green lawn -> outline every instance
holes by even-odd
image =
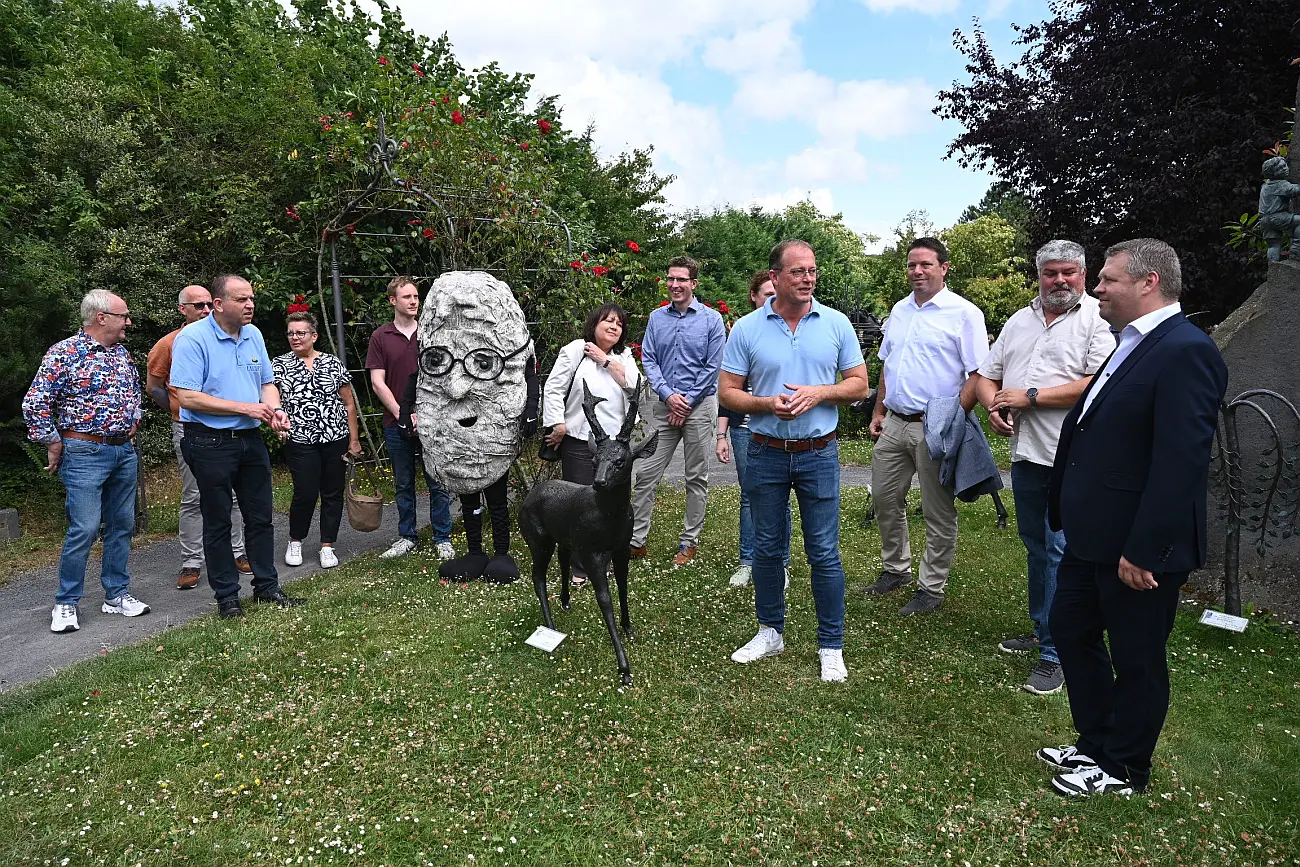
[[[683,507],[679,493],[662,494],[649,559],[633,566],[631,661],[636,685],[622,689],[592,592],[585,589],[556,624],[571,635],[552,657],[522,645],[541,618],[530,586],[442,585],[427,554],[394,563],[364,559],[296,586],[313,604],[292,612],[262,608],[234,627],[209,618],[0,697],[0,854],[4,864],[796,864],[1051,865],[1300,864],[1299,642],[1293,634],[1254,624],[1244,637],[1216,631],[1181,616],[1171,644],[1175,696],[1148,797],[1067,803],[1044,788],[1050,771],[1031,756],[1036,747],[1072,740],[1067,701],[1019,692],[1029,663],[997,654],[994,642],[1026,627],[1022,550],[1013,532],[995,530],[989,501],[963,507],[963,538],[946,607],[923,620],[898,619],[904,598],[867,599],[858,592],[879,570],[877,535],[857,528],[865,492],[846,491],[842,540],[849,579],[845,685],[820,683],[806,563],[794,558],[786,653],[742,668],[727,657],[754,632],[752,592],[725,586],[733,567],[737,490],[713,490],[700,563],[677,572],[667,569]],[[86,631],[67,640],[95,642]]]

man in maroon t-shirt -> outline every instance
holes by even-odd
[[[451,541],[450,496],[430,475],[419,452],[418,438],[406,439],[398,425],[400,396],[404,391],[408,381],[418,370],[418,316],[420,300],[414,277],[398,276],[388,284],[388,299],[394,309],[394,320],[376,329],[370,340],[366,363],[373,391],[384,406],[383,425],[385,441],[393,469],[399,518],[399,538],[380,556],[386,558],[401,557],[415,549],[417,541],[417,526],[415,502],[415,468],[418,461],[430,494],[430,522],[438,556],[445,560],[456,556]]]

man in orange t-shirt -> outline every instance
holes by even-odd
[[[181,454],[180,446],[183,430],[179,417],[180,406],[175,388],[169,383],[173,344],[181,329],[177,328],[159,340],[148,354],[146,389],[157,405],[172,416],[172,438],[182,482],[181,501],[179,511],[179,535],[182,552],[182,567],[178,578],[177,589],[191,589],[197,586],[204,559],[198,485],[192,472]],[[207,317],[213,308],[210,292],[204,286],[190,285],[180,291],[178,299],[179,310],[187,325]],[[251,567],[245,555],[243,526],[237,501],[232,509],[232,548],[239,572],[251,574]]]

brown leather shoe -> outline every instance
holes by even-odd
[[[235,563],[239,572],[245,574],[252,574],[253,570],[247,556],[241,556],[236,558]]]
[[[200,576],[200,569],[195,567],[184,567],[180,572],[176,587],[179,590],[193,589],[198,585]]]
[[[697,545],[681,548],[673,558],[673,567],[676,568],[686,565],[694,559],[698,551]]]
[[[634,546],[629,548],[629,559],[643,559],[647,557],[648,553],[647,547],[643,545],[644,546]]]

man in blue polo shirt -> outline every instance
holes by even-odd
[[[771,250],[769,268],[776,295],[734,325],[725,350],[719,386],[719,401],[730,410],[749,414],[751,435],[745,484],[754,525],[755,546],[752,574],[759,633],[731,656],[734,662],[747,663],[782,652],[785,606],[782,556],[785,548],[786,510],[792,488],[798,499],[818,623],[818,639],[822,681],[839,682],[848,678],[842,654],[845,576],[839,552],[840,467],[836,440],[837,406],[861,400],[870,390],[865,363],[852,325],[844,315],[812,299],[818,273],[813,249],[803,240],[785,240]],[[744,390],[748,378],[752,394]]]
[[[269,457],[259,426],[268,423],[277,434],[285,434],[290,426],[274,382],[271,361],[259,329],[251,324],[255,307],[253,287],[242,277],[225,274],[216,277],[210,290],[214,308],[211,315],[183,328],[174,341],[170,383],[177,391],[184,434],[181,443],[182,454],[195,477],[199,489],[208,576],[223,620],[243,616],[239,598],[239,574],[230,545],[232,493],[236,495],[244,523],[246,554],[253,570],[254,599],[288,607],[306,602],[286,595],[280,588],[274,558],[272,487]]]

